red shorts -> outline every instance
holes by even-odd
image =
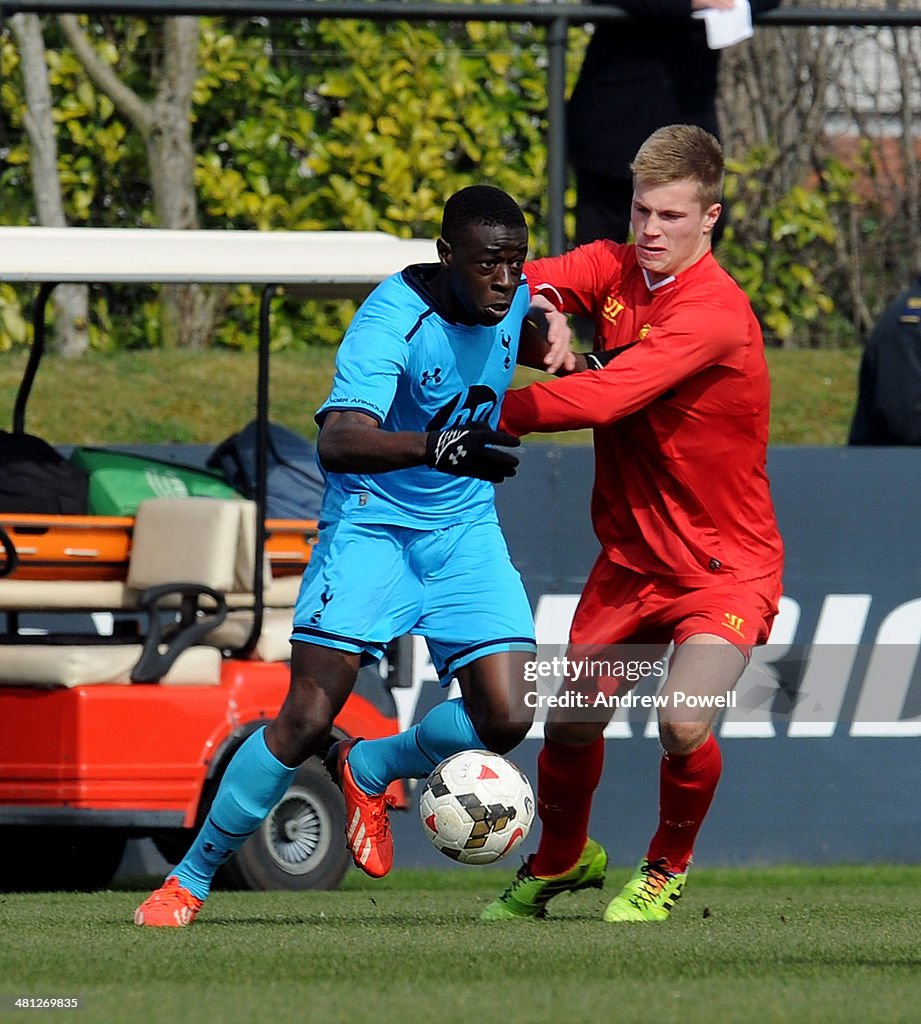
[[[748,656],[752,648],[767,641],[782,591],[781,572],[742,582],[733,580],[693,589],[679,586],[664,578],[640,574],[613,563],[602,554],[593,567],[582,593],[570,630],[570,644],[587,646],[619,644],[667,645],[671,641],[678,645],[691,636],[706,633],[725,638]]]

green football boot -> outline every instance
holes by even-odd
[[[531,858],[520,868],[514,880],[502,894],[482,911],[480,919],[486,921],[524,919],[544,919],[547,913],[547,904],[551,898],[565,892],[573,892],[584,889],[603,888],[607,863],[607,854],[600,844],[588,838],[578,861],[572,869],[562,874],[549,877],[537,877],[530,873]]]
[[[636,871],[620,892],[606,908],[603,919],[608,922],[653,922],[666,920],[683,892],[687,878],[687,872],[677,873],[666,870],[664,858],[652,862],[644,858],[639,865]]]

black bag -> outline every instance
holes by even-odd
[[[44,440],[26,433],[10,433],[0,430],[0,512],[86,515],[88,511],[88,474],[68,461]]]
[[[267,498],[266,519],[318,519],[325,481],[317,465],[314,445],[294,432],[271,422],[268,429],[267,474]],[[255,498],[256,480],[256,425],[254,421],[221,443],[207,459],[207,466],[220,471],[228,484],[247,498]]]

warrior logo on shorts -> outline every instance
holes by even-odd
[[[744,634],[743,630],[744,624],[744,619],[736,614],[724,612],[725,626],[740,636],[744,638]]]
[[[486,421],[498,404],[497,394],[490,386],[477,384],[454,396],[435,414],[426,426],[426,430],[440,430],[450,427],[459,427],[477,421]]]

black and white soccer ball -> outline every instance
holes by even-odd
[[[475,750],[455,754],[438,765],[425,782],[419,802],[420,816],[425,833],[438,850],[453,860],[469,864],[489,864],[507,856],[525,840],[532,825],[535,809],[534,795],[528,779],[516,765],[502,756],[487,751]]]

